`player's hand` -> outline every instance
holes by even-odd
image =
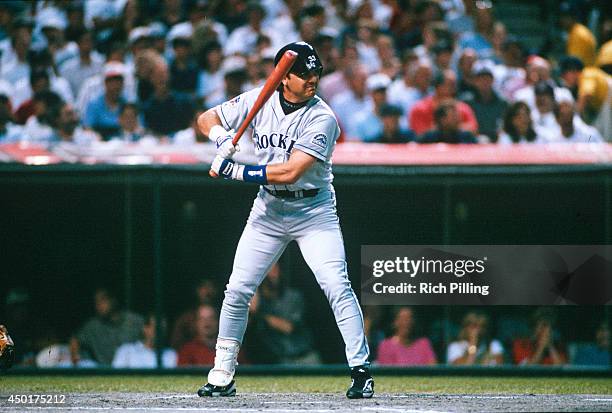
[[[238,169],[237,165],[233,160],[224,158],[217,154],[212,163],[211,168],[211,172],[226,179],[237,179],[238,173]],[[210,174],[211,176],[215,177],[214,175]]]
[[[226,131],[221,132],[220,129],[216,129],[210,134],[214,135],[218,135],[216,139],[217,154],[223,158],[227,159],[231,159],[235,152],[239,151],[240,149],[238,145],[233,145],[232,141],[235,135],[234,130]]]

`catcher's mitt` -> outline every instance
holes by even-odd
[[[0,369],[6,369],[10,368],[13,364],[15,355],[14,352],[14,345],[13,341],[9,335],[7,330],[4,325],[0,325]]]

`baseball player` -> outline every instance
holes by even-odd
[[[232,273],[228,282],[221,311],[214,366],[208,375],[208,383],[198,390],[199,396],[234,396],[236,391],[234,376],[237,356],[247,324],[248,307],[257,287],[291,241],[295,240],[330,304],[345,343],[346,355],[351,372],[352,383],[346,394],[350,398],[372,398],[374,385],[368,366],[369,350],[364,333],[363,320],[359,305],[348,278],[343,240],[336,211],[334,189],[332,185],[331,156],[340,131],[336,118],[327,104],[315,94],[322,70],[322,64],[314,48],[304,41],[285,45],[275,56],[275,66],[288,49],[299,54],[290,72],[250,124],[258,165],[242,165],[230,159],[239,148],[231,143],[234,133],[253,105],[261,88],[249,91],[202,114],[197,121],[201,131],[217,144],[217,154],[211,166],[211,175],[258,184],[260,188],[236,251]]]

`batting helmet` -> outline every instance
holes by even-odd
[[[305,78],[309,73],[314,72],[320,77],[323,67],[322,63],[315,50],[309,43],[301,41],[299,42],[294,42],[286,45],[279,50],[276,55],[274,61],[274,65],[276,66],[285,52],[289,50],[296,52],[298,56],[290,72],[295,74],[300,77]]]

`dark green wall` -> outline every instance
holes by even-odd
[[[109,285],[129,296],[124,297],[133,309],[142,312],[152,310],[155,297],[153,248],[154,220],[160,218],[162,237],[162,269],[165,310],[171,317],[190,303],[192,284],[201,277],[212,277],[224,283],[230,272],[235,248],[257,189],[246,184],[215,181],[207,177],[206,168],[168,167],[51,166],[41,169],[7,165],[0,167],[0,231],[1,269],[0,298],[14,286],[26,286],[33,296],[37,314],[44,320],[54,323],[63,334],[68,334],[92,313],[91,293],[96,285]],[[361,244],[602,244],[611,242],[610,204],[612,167],[432,167],[378,168],[336,167],[336,187],[339,212],[353,285],[358,286],[359,253]],[[328,347],[328,358],[333,361],[343,353],[332,317],[296,246],[292,244],[282,263],[294,285],[303,289],[308,298],[309,318],[318,322],[317,340],[320,346]],[[159,190],[161,214],[155,217],[153,206],[155,190]],[[442,309],[432,308],[428,315],[443,316]]]

